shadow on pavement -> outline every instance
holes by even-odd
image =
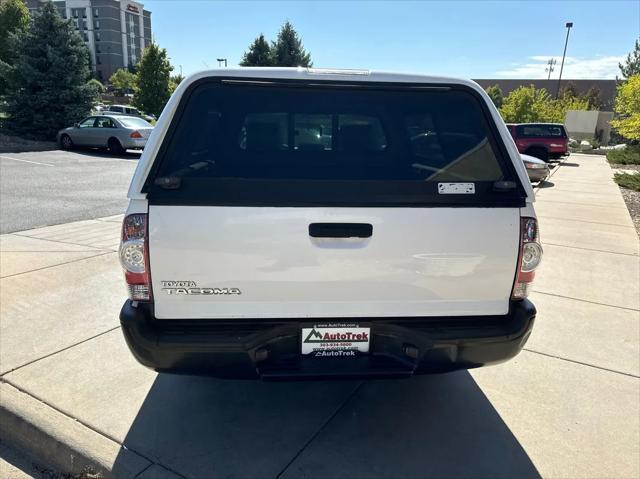
[[[252,478],[299,477],[381,477],[435,477],[509,477],[540,478],[539,474],[526,453],[468,372],[459,372],[454,374],[418,377],[407,380],[385,380],[357,383],[353,381],[270,383],[161,375],[157,377],[128,432],[123,445],[174,471],[191,478],[226,477]],[[115,478],[124,467],[118,456],[113,470]]]
[[[555,183],[545,180],[543,180],[538,183],[538,188],[549,188],[555,186]]]
[[[134,160],[138,160],[141,156],[142,152],[138,150],[127,150],[123,153],[118,155],[112,153],[105,149],[99,149],[83,148],[77,147],[70,151],[78,154],[95,158],[118,159]]]
[[[580,167],[580,164],[576,163],[564,162],[560,164],[562,165],[560,166],[575,167]]]

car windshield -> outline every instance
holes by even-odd
[[[133,117],[119,117],[118,120],[124,127],[129,128],[153,128],[153,125],[141,118]]]

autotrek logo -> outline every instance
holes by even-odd
[[[330,332],[328,331],[323,334],[314,328],[312,329],[304,340],[304,343],[324,343],[328,342],[337,343],[352,343],[363,342],[365,343],[369,341],[368,332],[359,332],[357,333],[352,331],[338,332]]]
[[[198,287],[194,281],[162,281],[163,291],[170,295],[240,295],[241,293],[240,288],[226,287],[215,288],[205,287]]]

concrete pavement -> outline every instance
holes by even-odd
[[[561,477],[639,477],[640,471],[640,268],[637,234],[604,157],[573,154],[563,165],[556,168],[548,186],[538,190],[537,206],[545,254],[532,297],[540,313],[526,351],[507,364],[472,371],[394,381],[350,381],[279,384],[159,375],[140,367],[129,353],[119,331],[117,315],[125,293],[116,254],[120,217],[109,217],[0,236],[0,395],[0,434],[59,469],[74,472],[88,470],[112,477]]]

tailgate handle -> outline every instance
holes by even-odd
[[[309,226],[309,236],[317,238],[349,238],[353,237],[362,238],[367,238],[371,237],[373,228],[371,224],[363,223],[311,223]]]

